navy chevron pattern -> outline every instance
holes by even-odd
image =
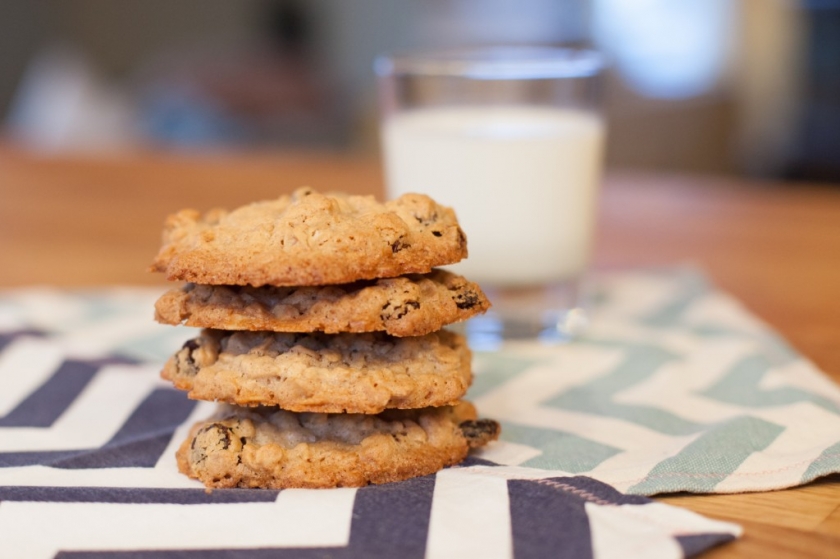
[[[51,378],[25,399],[4,417],[0,417],[0,427],[50,427],[53,423],[72,403],[94,376],[101,366],[108,364],[132,364],[133,360],[121,358],[107,358],[88,361],[70,359],[62,362]]]
[[[68,450],[0,453],[0,467],[33,465],[37,464],[66,469],[136,467],[153,467],[169,443],[176,428],[187,418],[196,403],[187,400],[183,394],[170,389],[161,388],[154,391],[136,408],[129,418],[109,441],[100,447]]]

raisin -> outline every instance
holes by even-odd
[[[432,231],[432,234],[436,237],[442,237],[443,233],[439,231]]]
[[[191,376],[197,374],[198,368],[193,356],[193,352],[199,348],[200,344],[194,339],[190,339],[182,345],[182,350],[186,350],[186,352],[182,351],[183,357],[183,362],[179,363],[184,374]]]
[[[228,427],[220,423],[214,423],[205,427],[197,434],[196,438],[202,434],[211,430],[214,429],[219,432],[219,440],[223,450],[227,450],[229,448],[231,441],[232,430]]]
[[[475,306],[479,303],[479,299],[477,294],[474,291],[458,292],[454,298],[456,305],[459,309],[469,309]]]
[[[426,216],[414,214],[416,221],[420,224],[425,227],[431,225],[429,224],[435,223],[439,220],[439,216],[437,212],[433,211],[430,215]]]
[[[483,446],[489,442],[498,438],[501,428],[498,422],[488,419],[480,419],[476,420],[468,420],[458,424],[463,435],[467,440],[468,445],[472,448]]]
[[[216,432],[209,436],[218,436],[217,444],[221,446],[222,450],[226,450],[230,447],[231,441],[232,430],[228,427],[220,423],[214,423],[201,428],[191,442],[191,460],[197,464],[203,462],[207,457],[208,447],[214,446],[213,442],[208,443],[206,439],[202,439],[197,448],[196,443],[201,436],[213,430]]]
[[[406,302],[393,308],[390,314],[390,319],[400,319],[412,311],[420,308],[420,301],[406,301]],[[391,305],[389,303],[386,307]]]
[[[397,320],[402,318],[410,312],[420,308],[420,302],[415,300],[410,300],[392,308],[392,304],[390,302],[385,304],[382,308],[382,312],[379,317],[384,321],[390,319],[393,320]]]
[[[411,245],[408,243],[404,243],[401,238],[395,241],[391,244],[391,248],[393,253],[397,253],[405,249],[410,248]]]

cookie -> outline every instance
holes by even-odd
[[[470,448],[481,446],[498,437],[500,425],[490,420],[476,420],[476,412],[471,404],[463,402],[453,406],[412,410],[393,410],[377,415],[296,413],[264,407],[250,409],[224,406],[214,418],[197,423],[176,454],[180,471],[212,488],[253,487],[277,489],[301,488],[354,487],[391,482],[431,474],[445,467],[462,462]]]
[[[417,408],[452,404],[462,397],[471,383],[471,354],[462,336],[443,330],[418,337],[395,338],[383,333],[348,334],[303,334],[204,330],[199,337],[189,341],[166,364],[161,374],[178,388],[189,392],[190,399],[214,400],[246,406],[275,405],[287,410],[304,412],[377,414],[388,408]]]
[[[152,270],[164,272],[169,280],[183,280],[205,285],[300,286],[342,284],[359,280],[398,276],[410,273],[428,273],[433,267],[457,262],[467,256],[466,239],[451,209],[437,204],[426,195],[408,194],[394,200],[379,204],[372,196],[326,195],[302,187],[290,196],[240,207],[234,211],[214,210],[202,216],[195,210],[184,210],[168,218],[164,232],[163,245],[152,266]]]
[[[294,332],[356,333],[382,331],[394,336],[419,336],[438,330],[444,326],[484,312],[490,305],[480,288],[462,277],[443,270],[435,270],[427,275],[414,274],[396,278],[363,281],[333,286],[282,287],[214,286],[190,284],[168,291],[156,303],[155,319],[162,323],[231,330]]]

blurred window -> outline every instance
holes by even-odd
[[[593,24],[596,40],[604,51],[609,54],[617,70],[632,88],[643,95],[656,98],[683,98],[699,96],[712,90],[719,82],[726,69],[736,11],[735,0],[637,0],[630,2],[623,0],[593,0]]]

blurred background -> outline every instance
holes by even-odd
[[[605,83],[606,113],[609,125],[608,166],[612,168],[753,176],[840,184],[840,0],[424,0],[120,0],[1,0],[0,13],[0,143],[40,153],[116,153],[131,149],[232,150],[320,149],[375,154],[379,150],[373,58],[379,53],[405,49],[492,44],[593,44],[608,55],[611,65]]]

